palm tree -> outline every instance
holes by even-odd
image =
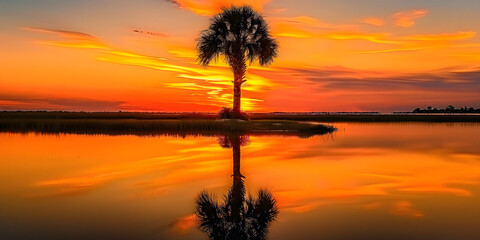
[[[198,60],[200,64],[206,67],[212,60],[216,60],[220,55],[224,56],[234,76],[234,88],[233,111],[236,117],[240,116],[241,102],[241,85],[246,82],[245,77],[247,66],[247,60],[251,63],[257,60],[261,66],[266,66],[273,62],[278,53],[278,45],[276,41],[270,34],[268,26],[263,17],[249,6],[245,6],[237,7],[233,6],[224,10],[212,18],[210,27],[202,32],[197,42]]]
[[[266,190],[259,190],[256,199],[251,196],[245,198],[246,192],[242,174],[240,172],[240,146],[245,143],[240,136],[226,136],[219,139],[219,143],[222,147],[233,148],[233,183],[228,193],[224,198],[223,203],[216,202],[216,199],[205,191],[199,194],[196,199],[196,215],[200,222],[199,229],[208,234],[209,238],[213,240],[226,239],[260,240],[265,239],[268,233],[268,227],[271,221],[273,221],[278,213],[278,209],[276,201],[272,194]]]

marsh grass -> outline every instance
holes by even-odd
[[[332,122],[480,122],[480,114],[396,114],[327,114],[315,115],[299,114],[291,113],[293,114],[255,113],[249,113],[251,120],[280,120],[303,121]],[[194,120],[213,120],[217,118],[217,113],[160,113],[138,112],[53,112],[29,111],[7,112],[0,112],[0,119],[85,119],[108,120],[118,119],[119,120],[164,120],[171,119]]]
[[[54,133],[105,134],[114,135],[125,134],[148,135],[172,134],[187,135],[218,135],[230,133],[247,134],[290,134],[307,137],[313,135],[333,132],[335,128],[330,126],[282,120],[260,120],[248,121],[226,120],[222,121],[205,119],[41,119],[19,118],[0,118],[0,132],[29,132]]]
[[[407,123],[411,122],[434,123],[440,122],[451,123],[480,123],[480,115],[459,115],[455,114],[443,115],[377,115],[332,115],[272,114],[260,113],[250,114],[252,120],[248,121],[234,120],[215,120],[217,114],[211,113],[163,113],[99,112],[94,113],[84,112],[0,112],[0,132],[7,132],[69,133],[92,134],[103,134],[116,135],[120,134],[153,135],[165,134],[170,135],[201,135],[242,134],[295,135],[303,137],[333,132],[335,128],[327,125],[310,123],[317,122],[331,123],[336,122],[364,122]]]

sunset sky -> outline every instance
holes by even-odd
[[[196,63],[195,39],[209,24],[209,18],[225,6],[247,4],[262,12],[280,46],[279,56],[273,64],[266,69],[252,63],[247,74],[247,81],[243,88],[242,109],[250,111],[264,112],[277,111],[410,111],[417,107],[425,108],[430,105],[441,109],[451,104],[457,107],[469,106],[480,108],[480,16],[480,0],[366,0],[362,1],[354,0],[247,0],[243,1],[211,0],[82,0],[9,0],[0,2],[0,110],[137,111],[217,111],[221,106],[231,106],[232,74],[222,60],[205,69]]]

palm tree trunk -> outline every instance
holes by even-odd
[[[239,182],[240,179],[241,181],[240,163],[241,161],[241,149],[240,136],[233,136],[232,139],[231,144],[232,142],[233,156],[233,168],[234,184]]]
[[[245,82],[244,78],[246,71],[247,66],[246,65],[246,61],[244,55],[244,53],[241,53],[237,54],[238,57],[231,58],[230,66],[232,67],[234,75],[233,104],[233,108],[234,118],[239,118],[241,115],[241,87],[244,82]]]
[[[239,75],[241,74],[235,74],[234,81],[233,102],[233,106],[234,118],[238,118],[240,116],[241,112],[241,87],[243,78],[244,77]]]
[[[241,220],[241,213],[244,200],[244,194],[245,189],[242,177],[240,170],[241,154],[241,150],[240,137],[235,135],[232,139],[233,161],[233,174],[232,197],[232,202],[231,202],[233,222],[238,224]]]

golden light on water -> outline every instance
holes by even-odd
[[[480,183],[480,154],[472,137],[480,133],[476,125],[452,126],[444,124],[427,125],[423,124],[336,124],[340,131],[333,135],[310,138],[251,136],[249,145],[242,148],[242,174],[246,176],[247,191],[252,192],[265,187],[271,191],[279,203],[281,222],[288,222],[297,214],[304,217],[342,206],[343,211],[363,211],[367,219],[370,213],[385,214],[391,218],[429,219],[443,212],[444,197],[476,201]],[[221,195],[229,185],[232,165],[231,149],[224,149],[219,146],[215,137],[191,137],[185,138],[120,136],[7,134],[3,133],[0,140],[5,149],[2,153],[2,182],[10,182],[0,190],[12,197],[2,200],[15,208],[16,204],[30,204],[37,201],[52,201],[56,199],[73,199],[91,196],[98,202],[116,198],[119,204],[155,200],[184,202],[175,208],[174,218],[160,218],[172,227],[172,234],[194,234],[195,225],[190,211],[194,195],[205,189]],[[442,206],[434,211],[426,203]],[[28,147],[28,153],[21,150]],[[46,208],[56,208],[53,204]],[[30,214],[22,212],[27,218]],[[80,149],[92,149],[87,152]],[[20,172],[24,177],[18,178]]]

